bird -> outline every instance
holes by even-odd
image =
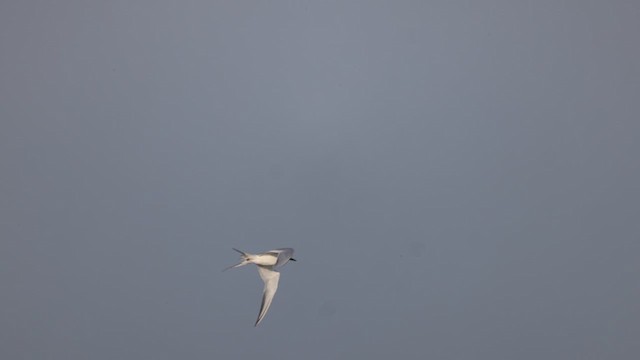
[[[253,263],[258,267],[258,272],[264,283],[263,295],[259,312],[258,317],[254,325],[255,328],[262,321],[271,305],[274,296],[277,290],[280,276],[280,273],[275,270],[290,261],[298,261],[292,257],[294,252],[293,248],[282,248],[271,250],[258,254],[253,254],[241,251],[235,248],[231,248],[235,251],[241,254],[241,261],[237,264],[227,267],[223,271]]]

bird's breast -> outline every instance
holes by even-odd
[[[277,257],[272,255],[268,255],[260,254],[259,255],[255,255],[255,256],[252,260],[253,263],[259,265],[263,265],[268,266],[275,265],[277,261]]]

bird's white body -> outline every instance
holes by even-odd
[[[277,261],[277,256],[272,253],[265,253],[263,254],[248,254],[249,258],[249,262],[256,264],[256,265],[269,266],[275,265]]]
[[[292,258],[294,250],[290,248],[284,248],[272,250],[259,254],[252,254],[241,251],[234,248],[234,250],[241,254],[241,262],[237,264],[224,269],[225,270],[246,265],[250,263],[257,265],[259,274],[265,285],[263,292],[263,296],[261,306],[258,317],[254,326],[257,326],[262,320],[266,314],[270,306],[277,289],[279,281],[280,273],[274,269],[281,267],[289,261],[296,261]]]

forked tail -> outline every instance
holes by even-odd
[[[229,269],[238,267],[243,266],[249,263],[250,263],[250,256],[251,254],[246,253],[235,248],[232,248],[232,249],[241,254],[241,259],[240,263],[230,266],[224,269],[223,268],[223,272]]]

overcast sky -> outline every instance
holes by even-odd
[[[0,6],[0,359],[456,359],[640,359],[640,2],[628,1],[211,1],[6,1]],[[295,247],[298,262],[285,265],[270,313],[254,328],[263,285],[254,266],[220,272],[239,258],[231,246],[254,253],[280,247]]]

